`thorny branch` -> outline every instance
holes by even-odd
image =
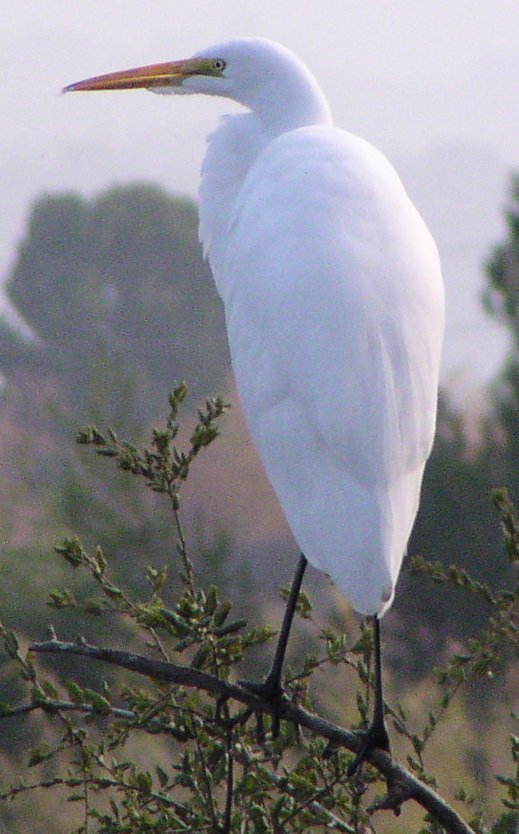
[[[270,711],[269,702],[241,686],[231,683],[199,670],[149,658],[125,651],[102,648],[88,644],[83,641],[75,643],[61,641],[54,638],[47,641],[32,644],[30,650],[36,652],[70,654],[93,658],[158,680],[205,691],[222,699],[234,699],[259,712]],[[373,803],[371,810],[388,809],[398,813],[402,804],[406,801],[412,799],[431,815],[451,834],[475,834],[463,820],[434,790],[411,774],[408,770],[393,762],[387,753],[376,750],[368,756],[368,760],[386,780],[388,787],[387,795]],[[281,705],[281,717],[327,740],[333,744],[357,753],[361,745],[361,739],[357,733],[341,728],[284,699]]]

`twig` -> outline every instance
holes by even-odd
[[[44,705],[42,703],[34,702],[20,705],[16,707],[3,709],[0,715],[0,720],[12,717],[16,717],[39,709],[43,709],[50,712],[67,711],[83,712],[89,714],[97,714],[95,708],[90,703],[80,703],[69,701],[48,698]],[[136,715],[133,711],[111,707],[111,713],[117,717],[129,720],[134,720]]]
[[[211,781],[203,748],[200,743],[199,737],[194,726],[193,727],[193,733],[198,755],[206,797],[201,796],[207,801],[212,822],[212,826],[215,833],[219,830],[219,824],[211,785]]]
[[[226,741],[227,774],[226,783],[226,797],[223,818],[223,822],[221,828],[221,834],[227,834],[231,831],[232,819],[234,788],[234,766],[233,737],[232,728],[228,726]]]
[[[44,642],[31,644],[30,650],[36,652],[70,654],[94,658],[155,679],[202,690],[214,695],[234,699],[259,711],[268,712],[271,707],[268,701],[240,686],[217,678],[199,670],[151,659],[124,651],[101,648],[81,642],[73,643],[53,639]],[[475,834],[463,820],[431,787],[422,782],[401,766],[393,763],[389,755],[382,750],[375,750],[366,757],[392,787],[386,800],[390,807],[395,809],[395,803],[390,804],[392,796],[405,797],[413,800],[428,812],[451,834]],[[357,753],[361,746],[362,741],[358,734],[339,727],[287,701],[280,703],[280,713],[282,718],[304,728],[336,745]]]
[[[178,496],[174,495],[170,492],[170,497],[172,502],[173,512],[178,538],[177,546],[185,571],[185,579],[188,588],[192,596],[195,597],[195,588],[194,581],[193,566],[187,554],[187,547],[176,501],[178,501]]]
[[[35,783],[17,785],[0,794],[0,800],[11,799],[18,794],[45,788],[49,789],[55,787],[77,787],[77,781],[58,776]],[[147,791],[145,794],[158,803],[166,807],[171,808],[177,813],[187,814],[189,810],[184,804],[162,793],[155,791]],[[113,788],[142,794],[143,790],[139,786],[115,779],[109,776],[103,776],[103,787],[113,787]],[[95,779],[87,779],[87,783],[97,786]]]

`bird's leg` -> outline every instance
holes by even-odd
[[[279,732],[279,705],[284,694],[282,682],[282,672],[289,636],[299,594],[308,560],[301,554],[295,576],[291,586],[285,610],[284,616],[271,667],[264,681],[259,683],[240,680],[241,684],[251,691],[270,701],[273,707],[272,712],[272,733],[275,738]]]
[[[282,671],[290,632],[303,579],[307,564],[305,556],[301,553],[300,558],[288,597],[281,629],[277,643],[271,668],[263,685],[270,689],[271,694],[275,697],[282,694]]]
[[[374,638],[375,678],[374,709],[372,721],[365,734],[361,748],[354,760],[349,767],[347,773],[349,779],[354,775],[360,765],[374,749],[380,749],[390,752],[389,739],[384,718],[384,708],[382,680],[380,621],[376,614],[373,618]]]

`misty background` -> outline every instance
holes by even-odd
[[[516,0],[437,2],[329,0],[320,4],[283,0],[267,5],[245,0],[230,0],[223,5],[199,0],[149,0],[145,6],[135,0],[76,2],[51,0],[6,5],[0,37],[2,129],[0,133],[0,275],[5,279],[14,257],[32,199],[44,191],[78,190],[89,197],[114,182],[153,181],[176,193],[195,196],[205,139],[219,115],[239,108],[226,100],[192,97],[166,99],[143,92],[62,96],[59,91],[66,84],[86,76],[142,64],[186,57],[204,46],[235,37],[257,35],[279,40],[300,55],[318,78],[332,106],[336,124],[361,135],[380,147],[396,166],[439,244],[447,287],[447,328],[444,361],[444,381],[457,402],[473,406],[481,401],[481,387],[497,370],[506,346],[506,335],[481,311],[481,262],[503,231],[502,212],[508,172],[519,164],[517,103],[519,99],[519,7]]]

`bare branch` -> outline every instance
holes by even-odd
[[[217,678],[199,670],[162,661],[154,660],[128,652],[97,647],[83,641],[75,643],[61,641],[54,638],[44,642],[31,644],[30,650],[34,652],[72,654],[97,659],[157,680],[202,690],[221,698],[232,698],[258,711],[269,712],[271,708],[269,702],[241,686]],[[432,788],[413,776],[409,771],[393,762],[388,754],[380,750],[375,750],[367,758],[388,783],[388,794],[373,804],[372,810],[389,808],[398,813],[401,804],[408,799],[412,799],[429,813],[451,834],[475,834],[463,820]],[[291,703],[287,698],[280,706],[280,714],[282,718],[304,728],[338,746],[343,747],[355,753],[359,751],[362,741],[359,734],[339,727]]]
[[[80,712],[93,715],[98,714],[94,706],[88,703],[78,703],[70,701],[49,698],[45,705],[37,702],[32,702],[9,708],[3,708],[0,714],[0,720],[27,714],[42,709],[48,710],[49,712],[66,711]],[[111,707],[110,711],[112,715],[122,719],[131,720],[135,719],[135,713],[129,710]]]

